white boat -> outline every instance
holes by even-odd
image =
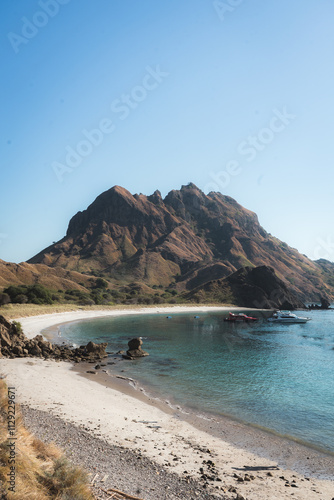
[[[295,314],[294,314],[289,311],[276,311],[271,318],[268,318],[268,321],[272,322],[283,323],[305,323],[311,319],[312,318],[304,317],[300,317]]]

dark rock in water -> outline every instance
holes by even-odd
[[[308,309],[315,310],[325,310],[330,309],[330,302],[327,298],[323,297],[321,297],[320,300],[321,304],[320,306],[317,304],[312,304],[308,306]]]
[[[143,343],[141,338],[139,337],[140,338],[135,338],[129,341],[128,344],[129,350],[136,350],[140,348]]]
[[[330,301],[325,298],[322,297],[320,300],[321,300],[321,308],[324,309],[328,309],[330,306]]]
[[[135,359],[141,357],[142,357],[150,355],[145,351],[141,347],[143,343],[141,338],[140,337],[130,340],[128,343],[129,348],[125,355],[123,355],[124,360],[125,359]]]

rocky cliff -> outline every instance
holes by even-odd
[[[262,309],[267,309],[274,308],[288,310],[292,310],[301,308],[305,308],[304,303],[294,294],[290,290],[283,281],[277,278],[274,269],[266,266],[255,267],[257,268],[248,267],[242,268],[225,278],[208,282],[204,285],[196,288],[186,296],[187,298],[200,302],[218,302],[236,304],[242,307],[250,307]]]

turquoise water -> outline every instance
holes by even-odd
[[[64,325],[61,334],[72,343],[81,345],[89,341],[108,342],[110,351],[126,350],[128,339],[139,336],[143,337],[143,347],[151,356],[133,361],[123,361],[115,366],[117,370],[124,370],[123,375],[135,378],[153,392],[182,406],[204,412],[231,416],[293,438],[334,453],[334,311],[311,311],[300,315],[313,317],[307,324],[285,325],[275,325],[262,320],[255,324],[230,324],[222,321],[226,313],[198,313],[200,317],[196,320],[194,313],[173,314],[171,319],[159,313],[122,317],[102,318]]]

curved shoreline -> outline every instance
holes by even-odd
[[[178,408],[182,418],[198,428],[203,428],[202,421],[218,422],[231,423],[251,431],[258,436],[250,450],[256,454],[259,450],[257,444],[259,436],[263,434],[273,441],[282,441],[296,447],[301,447],[300,451],[319,454],[321,457],[333,459],[334,453],[288,435],[279,434],[272,429],[266,428],[251,422],[245,421],[232,415],[218,414],[195,408],[180,407],[179,403],[167,401],[160,393],[155,393],[141,381],[134,381],[137,387],[129,382],[117,384],[116,379],[118,375],[111,374],[104,378],[100,372],[100,377],[94,377],[99,383],[108,385],[120,391],[149,404],[155,404],[163,411],[169,413],[166,404],[172,409]],[[25,318],[17,318],[22,324],[25,334],[29,337],[49,331],[48,340],[53,341],[57,340],[57,333],[60,327],[66,324],[105,317],[141,315],[154,313],[161,314],[201,313],[205,312],[252,311],[260,312],[265,315],[271,314],[271,310],[264,310],[231,306],[166,306],[162,307],[156,306],[128,309],[105,309],[88,311],[82,310],[36,316]],[[262,446],[261,451],[267,459],[273,455],[272,445],[266,451]],[[72,369],[84,377],[89,378],[79,365],[74,365]],[[219,437],[219,432],[213,432],[212,427],[208,429],[204,426],[204,430],[215,437]],[[305,462],[299,472],[308,471],[308,463]],[[281,462],[283,466],[289,466],[282,457]],[[279,450],[279,443],[276,443],[275,449]],[[328,476],[328,469],[323,476]],[[87,370],[92,367],[86,366]],[[166,396],[172,399],[171,395]]]
[[[171,408],[178,408],[184,416],[184,420],[187,420],[197,427],[203,428],[198,422],[202,415],[205,421],[230,421],[260,433],[265,433],[270,438],[277,440],[282,440],[295,446],[300,446],[304,450],[321,454],[322,456],[334,458],[334,451],[330,450],[287,433],[283,434],[271,428],[260,425],[250,421],[244,420],[236,415],[232,415],[222,412],[218,412],[206,410],[198,406],[186,407],[180,401],[175,401],[172,395],[168,393],[164,393],[146,383],[139,376],[138,380],[129,381],[128,384],[135,386],[135,390],[130,394],[137,399],[141,395],[146,395],[146,401],[151,400],[156,401],[162,411],[166,411],[166,397],[173,402],[168,402]],[[213,311],[226,312],[232,309],[236,311],[245,311],[247,308],[215,307],[208,306],[202,307],[177,307],[153,308],[144,308],[129,311],[117,310],[107,312],[107,317],[123,316],[141,314],[139,315],[158,313],[161,315],[170,313],[179,314],[192,312],[200,313]],[[103,317],[106,317],[103,310],[98,312],[98,316],[92,316],[90,312],[79,312],[76,317],[69,318],[68,313],[66,322],[56,323],[41,331],[47,339],[54,343],[62,341],[68,342],[67,336],[59,338],[57,334],[62,326],[70,324]],[[108,377],[93,377],[97,380],[100,379],[102,384],[109,384],[113,388],[115,384],[115,378],[125,370],[120,370],[119,360],[114,359],[116,363]],[[87,377],[85,370],[80,369],[80,365],[74,365],[73,370]],[[257,452],[257,446],[255,441],[251,451]],[[268,315],[268,310],[262,311],[254,308],[253,311],[262,312]],[[208,432],[216,437],[220,437],[218,433],[214,433],[207,429]],[[123,384],[121,392],[126,391],[126,387]],[[270,457],[272,451],[269,452],[265,456]],[[305,471],[308,465],[306,462],[304,466]],[[85,366],[87,370],[92,368],[89,366]],[[280,462],[285,466],[283,458]],[[50,320],[54,323],[51,316]]]
[[[161,307],[157,306],[155,307],[148,307],[128,309],[119,309],[83,310],[71,311],[33,316],[15,318],[16,321],[21,322],[25,334],[28,338],[32,338],[43,330],[51,327],[55,327],[62,324],[87,319],[95,319],[101,317],[110,317],[132,315],[152,314],[154,312],[162,314],[192,312],[201,312],[216,311],[227,312],[232,310],[237,311],[260,311],[267,315],[272,310],[264,309],[243,308],[234,306],[175,306]]]
[[[332,481],[315,478],[332,477],[333,458],[290,440],[226,417],[205,419],[183,413],[177,408],[171,408],[162,401],[158,401],[131,387],[127,382],[109,376],[107,381],[105,374],[87,375],[83,367],[37,359],[0,360],[10,382],[16,384],[20,401],[34,408],[45,410],[77,425],[85,424],[94,435],[96,427],[108,442],[139,450],[163,466],[173,453],[181,457],[173,466],[175,472],[182,474],[185,467],[193,477],[198,477],[198,453],[205,448],[212,450],[214,460],[222,475],[233,484],[233,474],[254,469],[273,472],[269,477],[265,471],[259,483],[242,483],[238,491],[249,498],[259,499],[278,498],[289,498],[291,494],[281,478],[282,470],[278,471],[277,466],[284,469],[284,477],[298,477],[298,490],[294,490],[296,498],[329,498],[333,487]],[[156,307],[137,310],[81,311],[24,318],[18,318],[27,336],[33,337],[46,328],[67,322],[106,316],[153,313],[198,312],[210,310],[231,310],[231,307],[180,307],[162,308]],[[305,480],[304,474],[312,478],[310,482]],[[149,425],[152,420],[158,424]],[[304,496],[297,496],[296,491]]]

